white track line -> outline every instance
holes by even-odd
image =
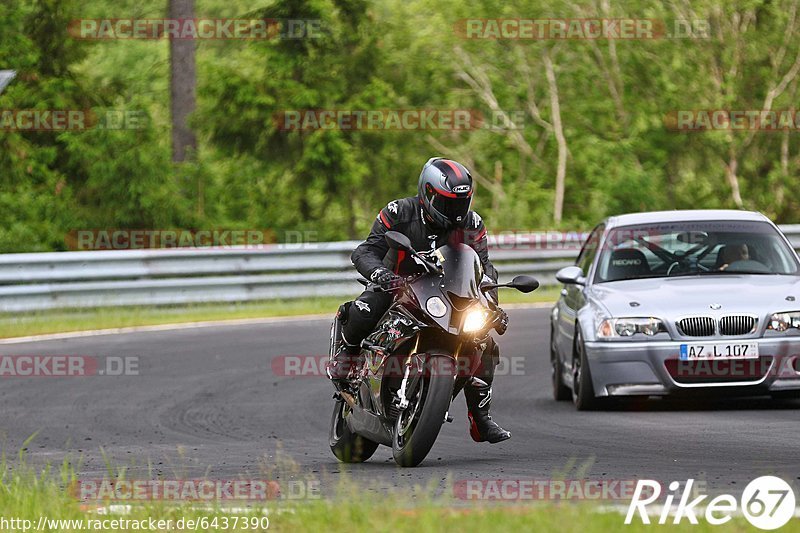
[[[63,339],[132,333],[167,331],[199,328],[265,324],[321,320],[331,318],[333,314],[316,314],[285,317],[274,317],[191,322],[103,329],[37,335],[0,339],[0,344],[11,344]]]
[[[213,327],[221,327],[245,325],[260,325],[278,323],[329,320],[333,317],[333,313],[301,315],[296,316],[222,320],[178,323],[91,330],[37,335],[0,339],[0,345],[7,344],[14,344],[43,341],[132,333],[169,331]],[[552,303],[546,302],[542,303],[522,304],[509,304],[503,307],[507,309],[532,309],[552,307]]]

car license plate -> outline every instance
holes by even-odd
[[[758,344],[754,342],[741,342],[737,343],[702,343],[680,344],[680,359],[685,361],[692,360],[740,359],[756,359],[759,357],[758,350]]]

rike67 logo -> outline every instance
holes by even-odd
[[[690,500],[695,495],[693,478],[687,480],[681,492],[681,482],[673,481],[669,485],[665,494],[660,483],[653,480],[639,480],[636,487],[625,518],[625,524],[631,524],[637,514],[642,524],[650,524],[651,517],[658,516],[658,524],[666,524],[672,514],[672,524],[680,524],[685,518],[692,524],[698,524],[698,515],[712,525],[721,525],[730,521],[733,516],[742,514],[754,527],[765,530],[773,530],[784,526],[795,515],[795,495],[791,486],[781,478],[770,476],[762,476],[750,482],[743,491],[740,500],[729,494],[721,494],[707,501],[708,495],[702,494]]]

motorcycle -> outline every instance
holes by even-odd
[[[434,444],[444,422],[453,420],[448,413],[452,400],[475,375],[491,331],[501,318],[497,306],[486,294],[490,290],[507,286],[528,294],[538,288],[539,282],[531,276],[517,276],[508,284],[483,283],[483,268],[476,251],[464,244],[447,244],[427,254],[414,251],[408,238],[399,232],[387,231],[384,237],[391,248],[409,254],[421,268],[419,272],[406,277],[397,286],[384,289],[395,292],[393,303],[373,331],[362,343],[358,363],[350,370],[351,389],[336,392],[329,437],[330,449],[341,462],[354,463],[368,460],[380,444],[392,447],[394,460],[402,467],[416,466],[422,462]],[[335,347],[332,328],[331,357]]]

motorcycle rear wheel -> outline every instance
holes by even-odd
[[[348,408],[346,403],[342,400],[336,400],[332,416],[329,438],[329,442],[331,450],[338,460],[345,463],[360,463],[366,461],[373,455],[379,444],[353,432],[352,432],[345,418]]]

